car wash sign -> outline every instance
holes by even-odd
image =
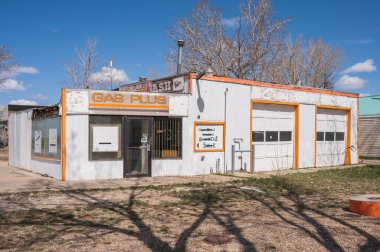
[[[195,122],[194,129],[194,152],[224,152],[224,148],[225,140],[224,142],[225,130],[225,126],[224,122]]]
[[[173,77],[157,80],[140,82],[132,83],[120,86],[119,88],[121,91],[134,92],[140,92],[163,93],[187,93],[188,91],[187,83],[188,83],[183,76],[179,76],[181,77]]]

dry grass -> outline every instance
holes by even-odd
[[[32,250],[88,250],[97,251],[112,250],[135,251],[262,251],[292,251],[296,250],[309,251],[337,251],[350,250],[373,251],[380,250],[380,219],[372,219],[347,212],[347,200],[350,196],[367,193],[380,193],[380,166],[367,166],[367,167],[331,170],[312,173],[303,173],[259,179],[248,178],[222,183],[192,183],[162,186],[135,187],[131,189],[103,190],[88,190],[65,192],[43,192],[30,194],[26,193],[0,196],[0,249],[17,251]],[[204,239],[213,235],[219,235],[229,242],[225,244],[211,244]]]

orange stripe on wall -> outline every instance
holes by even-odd
[[[61,162],[62,168],[62,181],[65,181],[66,179],[66,90],[64,87],[61,92],[61,104],[62,108],[61,123],[61,156],[62,164]]]
[[[90,103],[89,106],[92,107],[106,107],[123,108],[133,108],[150,109],[169,109],[169,106],[165,105],[146,105],[128,104],[104,104],[94,103]]]

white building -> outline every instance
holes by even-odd
[[[221,173],[241,170],[252,173],[262,171],[356,164],[359,162],[358,153],[358,94],[353,94],[298,86],[274,84],[230,78],[191,74],[187,74],[164,79],[135,83],[122,86],[119,91],[107,91],[63,89],[60,104],[56,106],[13,113],[9,114],[9,164],[64,180],[97,179],[121,178],[131,176],[182,176],[215,173]],[[232,156],[233,147],[237,152]]]

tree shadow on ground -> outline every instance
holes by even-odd
[[[197,207],[201,206],[201,210],[192,223],[184,228],[172,243],[166,241],[158,235],[147,221],[142,218],[138,210],[138,197],[150,187],[139,187],[138,180],[135,186],[129,190],[129,194],[125,201],[118,202],[111,200],[103,199],[99,196],[95,196],[89,191],[66,191],[62,192],[68,197],[78,202],[83,206],[91,206],[97,210],[107,211],[121,217],[114,221],[107,222],[98,218],[88,219],[66,212],[64,208],[52,209],[35,209],[31,203],[23,220],[7,219],[7,215],[0,215],[0,228],[8,229],[17,226],[25,227],[36,226],[42,229],[51,226],[55,227],[46,232],[37,232],[26,237],[24,241],[11,245],[0,240],[0,249],[14,249],[25,250],[34,245],[39,245],[58,238],[68,241],[81,242],[80,237],[73,237],[65,238],[69,234],[75,234],[80,230],[88,238],[93,237],[97,238],[110,234],[119,234],[134,237],[140,241],[151,251],[187,251],[189,241],[196,230],[208,219],[213,220],[240,244],[244,251],[256,251],[256,245],[245,236],[243,230],[235,223],[236,213],[231,209],[223,208],[224,215],[218,214],[217,205],[238,198],[244,198],[247,202],[251,201],[258,202],[286,224],[295,228],[314,240],[326,249],[333,251],[342,251],[346,250],[335,239],[331,229],[320,222],[321,217],[338,224],[353,231],[366,239],[366,243],[357,247],[361,251],[375,251],[380,250],[380,242],[376,237],[362,229],[349,223],[342,219],[329,214],[315,207],[309,206],[302,199],[301,195],[290,185],[283,184],[284,188],[288,189],[288,194],[281,197],[276,197],[234,187],[223,187],[219,190],[210,190],[206,188],[202,190],[193,190],[192,200]],[[121,227],[120,223],[127,220],[132,223],[133,227]],[[28,206],[28,202],[20,201],[20,206],[24,209]],[[237,217],[242,218],[243,214]]]

